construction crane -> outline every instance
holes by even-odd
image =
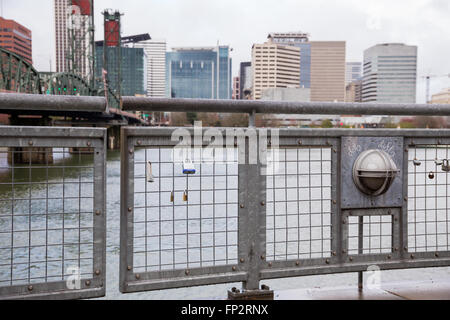
[[[430,86],[431,78],[442,78],[446,77],[450,78],[450,72],[449,74],[443,75],[429,75],[421,77],[422,79],[426,79],[426,101],[428,104],[431,100],[430,91]]]

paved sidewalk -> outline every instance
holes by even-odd
[[[360,293],[358,288],[351,287],[323,288],[305,289],[280,291],[275,292],[275,300],[450,300],[450,279],[443,281],[403,282],[382,284],[380,289],[365,289]]]

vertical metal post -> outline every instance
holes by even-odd
[[[363,254],[363,238],[364,232],[363,228],[364,224],[364,217],[359,215],[358,220],[358,254]],[[358,274],[358,288],[360,292],[363,290],[363,271],[359,271]]]

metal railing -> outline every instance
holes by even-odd
[[[105,291],[106,237],[106,182],[105,172],[106,164],[105,129],[24,127],[0,127],[0,299],[32,298],[36,299],[49,298],[72,299],[89,298],[103,296]]]
[[[125,127],[121,132],[120,290],[124,293],[226,283],[242,282],[244,291],[258,291],[261,280],[333,273],[362,272],[375,265],[382,270],[450,266],[448,182],[450,138],[449,130],[320,129],[190,128],[143,128]],[[105,131],[98,129],[4,127],[0,131],[0,145],[8,162],[9,175],[0,185],[6,188],[0,201],[6,203],[0,223],[0,298],[35,297],[83,298],[103,295],[105,287]],[[123,97],[123,110],[158,111],[238,112],[250,114],[251,127],[256,113],[365,114],[390,115],[450,115],[450,105],[410,105],[191,100],[187,99],[154,99]],[[353,164],[362,151],[379,149],[391,157],[399,172],[389,190],[381,196],[369,196],[359,191],[352,178]],[[81,269],[81,288],[77,290],[66,289],[71,275],[63,271],[68,262]],[[42,188],[35,195],[28,186],[35,183],[34,169],[43,170]],[[65,178],[52,190],[51,170],[63,170]],[[45,109],[59,108],[62,98],[47,99]],[[102,108],[104,101],[96,98],[88,108]],[[62,158],[62,165],[48,156],[47,148],[53,148],[52,156]],[[8,102],[0,96],[0,110],[9,110]],[[53,246],[64,250],[52,261]],[[93,195],[83,193],[84,184],[93,187]],[[93,219],[93,225],[84,225],[83,214]],[[51,220],[62,212],[62,226]],[[35,273],[41,264],[46,265],[44,274]],[[83,245],[94,247],[85,257]],[[53,230],[62,234],[62,238],[49,235]],[[74,241],[65,232],[75,230]],[[40,216],[34,229],[34,214]],[[75,221],[66,222],[70,215],[75,215]],[[80,203],[65,206],[66,200]],[[43,205],[34,209],[35,200]],[[47,268],[54,261],[58,268]],[[81,205],[92,203],[85,211]],[[64,209],[79,208],[73,212]],[[62,208],[56,204],[61,199]]]

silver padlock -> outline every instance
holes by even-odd
[[[450,161],[448,160],[443,160],[442,169],[442,171],[446,172],[450,172]]]

